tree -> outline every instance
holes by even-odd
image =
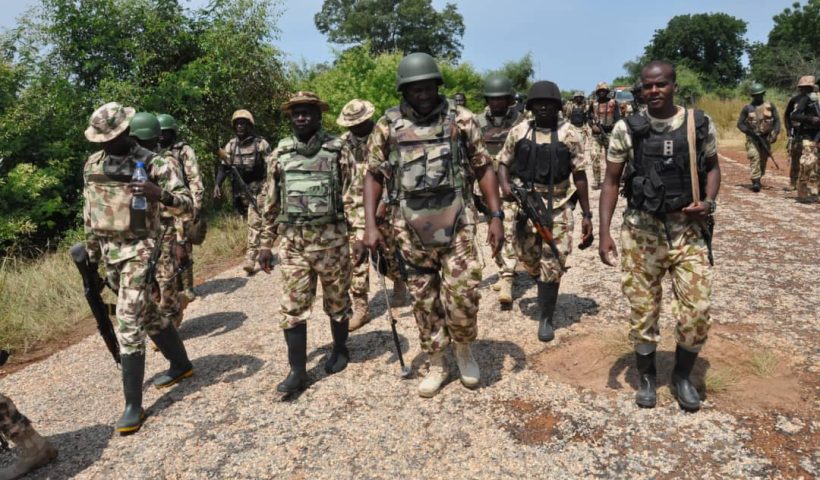
[[[663,59],[678,65],[685,65],[694,71],[703,81],[706,87],[735,87],[745,73],[741,61],[741,57],[745,51],[747,44],[744,38],[747,22],[723,13],[708,14],[682,15],[673,17],[664,29],[656,30],[651,42],[646,48],[641,64],[653,59]]]
[[[750,47],[750,60],[751,74],[755,79],[768,85],[792,89],[800,76],[812,74],[820,68],[820,0],[809,0],[803,7],[797,2],[773,18],[775,24],[769,34],[767,43],[756,43]]]
[[[488,72],[488,75],[499,75],[510,79],[514,89],[518,92],[526,93],[531,85],[534,73],[532,55],[530,51],[520,59],[505,62],[500,69]]]
[[[328,40],[333,43],[351,45],[360,45],[368,42],[372,51],[377,54],[395,51],[406,52],[425,52],[437,57],[459,58],[462,45],[460,41],[465,29],[462,15],[458,12],[455,4],[447,3],[440,12],[434,8],[431,0],[325,0],[319,13],[314,16],[315,25],[320,32],[328,36]]]

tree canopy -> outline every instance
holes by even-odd
[[[461,41],[465,28],[462,15],[458,12],[455,4],[447,3],[440,12],[434,8],[431,0],[324,0],[321,11],[315,15],[314,20],[316,27],[321,33],[326,34],[330,42],[345,45],[363,45],[366,41],[375,54],[397,51],[406,52],[426,52],[436,57],[459,58],[462,46]]]

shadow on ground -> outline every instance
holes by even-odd
[[[596,300],[592,298],[579,296],[573,293],[559,293],[554,319],[556,328],[563,328],[579,322],[584,315],[596,315],[599,310],[599,306]],[[519,307],[522,314],[537,321],[539,311],[537,293],[530,297],[519,300]]]
[[[218,278],[207,281],[197,286],[196,290],[201,299],[217,293],[228,294],[232,293],[243,287],[247,284],[248,280],[246,277],[234,277],[230,278]]]
[[[213,337],[225,334],[240,327],[248,317],[244,312],[218,312],[197,317],[185,320],[181,325],[179,330],[182,340],[189,340],[203,336],[208,336]]]
[[[56,459],[25,477],[29,479],[40,478],[73,478],[100,459],[112,436],[114,429],[109,425],[99,424],[82,428],[75,431],[48,436],[48,440],[60,451]],[[11,462],[11,452],[0,454],[0,465],[5,465]]]
[[[609,371],[607,387],[619,391],[625,387],[618,379],[621,373],[625,371],[625,380],[635,392],[639,387],[639,374],[636,367],[634,353],[627,353],[619,357],[612,365]],[[658,350],[656,354],[657,376],[657,388],[670,384],[675,361],[675,352]],[[706,375],[711,365],[708,360],[700,355],[689,378],[698,391],[702,399],[707,398],[705,382]]]

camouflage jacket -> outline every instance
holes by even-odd
[[[496,117],[491,114],[489,107],[485,107],[484,113],[477,116],[477,121],[482,133],[488,151],[493,157],[493,165],[496,172],[498,167],[497,158],[503,146],[509,131],[515,125],[525,117],[515,109],[510,108],[505,116],[501,117]]]
[[[161,233],[160,202],[150,202],[146,217],[146,223],[150,232],[148,237],[142,238],[129,231],[131,194],[127,190],[129,179],[114,180],[104,173],[104,166],[109,156],[102,150],[91,155],[85,164],[83,174],[84,183],[83,194],[84,203],[83,212],[86,247],[91,262],[99,262],[103,257],[108,264],[118,263],[133,258],[146,248],[152,248],[155,240]],[[136,145],[126,155],[131,162],[136,158],[146,158],[146,172],[150,180],[172,195],[173,203],[168,209],[174,216],[190,212],[193,202],[190,192],[184,183],[181,170],[176,162],[168,161],[168,157],[160,157]]]
[[[315,251],[338,247],[348,242],[349,229],[347,221],[329,223],[321,225],[294,225],[277,222],[282,208],[280,196],[283,168],[279,160],[284,144],[294,144],[298,150],[307,145],[292,137],[280,142],[267,159],[268,173],[264,187],[266,195],[262,209],[263,219],[260,249],[270,249],[275,238],[281,235],[305,251]],[[321,144],[333,143],[338,150],[338,169],[341,175],[342,195],[345,212],[349,212],[355,203],[362,204],[361,199],[356,199],[352,196],[350,188],[356,170],[356,161],[350,149],[343,149],[340,140],[321,130],[308,143],[315,143],[317,135]]]
[[[179,142],[170,147],[169,151],[180,164],[186,184],[191,192],[193,199],[193,207],[197,209],[201,209],[203,204],[204,186],[197,158],[192,147],[186,143]]]
[[[356,225],[364,225],[364,210],[363,199],[364,181],[367,170],[367,148],[368,138],[361,138],[348,131],[341,136],[343,154],[355,160],[355,169],[347,197],[350,201],[345,205],[348,221],[351,226]]]

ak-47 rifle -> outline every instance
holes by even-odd
[[[547,244],[563,271],[567,270],[563,263],[552,232],[552,219],[548,213],[539,193],[533,190],[529,190],[511,183],[510,186],[513,198],[525,215],[532,223],[542,240]]]
[[[253,209],[258,216],[262,218],[262,214],[259,208],[255,197],[246,183],[245,183],[235,165],[229,164],[229,157],[227,153],[224,149],[221,148],[217,151],[217,155],[222,161],[223,166],[229,168],[230,172],[234,179],[236,184],[240,186],[241,192],[246,198]]]
[[[71,247],[69,253],[83,280],[84,294],[87,301],[95,318],[99,332],[116,363],[120,364],[119,344],[110,318],[108,306],[103,302],[100,292],[103,285],[95,264],[90,263],[87,251],[83,243],[78,243]]]
[[[780,166],[776,161],[770,150],[761,136],[754,131],[750,131],[749,136],[757,147],[764,153],[765,153],[766,157],[771,159],[777,169],[780,170]]]

